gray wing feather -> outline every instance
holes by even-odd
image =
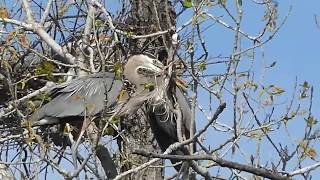
[[[49,94],[52,98],[52,100],[43,106],[36,112],[32,115],[31,120],[39,120],[46,116],[59,118],[71,116],[93,116],[99,113],[103,110],[112,106],[117,102],[117,98],[122,88],[122,81],[118,80],[115,80],[114,74],[110,73],[97,73],[99,74],[90,75],[83,77],[78,78],[66,83],[57,86],[52,89]]]
[[[192,117],[191,109],[190,104],[188,100],[184,94],[183,93],[181,89],[177,88],[176,91],[176,95],[177,103],[179,104],[182,114],[182,123],[184,126],[188,131],[186,135],[190,135],[189,134],[191,125]],[[192,132],[195,132],[196,127],[194,127],[194,131]],[[189,138],[188,136],[186,137]]]

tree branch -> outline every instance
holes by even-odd
[[[186,160],[211,160],[215,162],[221,166],[221,167],[225,167],[239,170],[254,174],[260,176],[267,178],[278,180],[286,180],[291,179],[286,176],[281,175],[276,172],[273,171],[265,168],[260,167],[255,167],[250,165],[242,164],[235,162],[222,159],[223,158],[214,157],[214,155],[205,154],[201,155],[176,155],[158,154],[150,152],[147,152],[143,150],[137,150],[133,153],[149,157],[154,157],[164,159]]]

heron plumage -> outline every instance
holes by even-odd
[[[122,88],[122,81],[115,79],[114,73],[100,73],[77,78],[69,82],[54,87],[49,91],[49,95],[52,100],[44,105],[33,114],[30,119],[33,121],[39,120],[47,116],[52,117],[62,118],[70,116],[92,116],[96,115],[101,112],[106,108],[110,108],[116,105],[118,96]]]
[[[130,57],[124,67],[123,76],[134,85],[129,87],[134,89],[133,93],[129,94],[125,99],[119,98],[119,95],[122,91],[123,87],[126,87],[121,80],[116,79],[114,73],[99,73],[81,77],[74,79],[69,82],[53,87],[48,93],[52,100],[40,108],[31,116],[30,120],[41,122],[41,120],[57,122],[59,118],[64,119],[71,117],[79,117],[79,120],[84,120],[84,116],[95,116],[101,112],[113,109],[113,112],[120,116],[125,115],[131,115],[145,103],[147,107],[147,114],[152,129],[156,139],[162,151],[164,151],[172,144],[179,141],[177,133],[177,118],[172,109],[178,103],[182,116],[182,127],[186,138],[190,138],[191,109],[188,101],[182,90],[177,87],[175,83],[171,83],[170,78],[164,74],[164,65],[156,59],[151,58],[145,55],[135,55]],[[186,147],[182,147],[172,153],[181,155],[190,153]],[[153,88],[146,88],[146,84],[152,84]],[[180,166],[175,168],[179,170]]]

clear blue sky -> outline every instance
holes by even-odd
[[[305,79],[316,87],[315,94],[319,95],[319,88],[320,80],[318,77],[320,64],[319,57],[320,29],[317,28],[315,22],[314,15],[320,15],[320,1],[316,0],[311,0],[307,1],[291,1],[293,8],[292,13],[288,21],[274,41],[267,46],[267,56],[278,61],[279,64],[277,73],[285,75],[287,81],[280,79],[280,82],[292,84],[289,81],[293,81],[296,75],[301,80]],[[284,1],[279,2],[280,14],[287,11],[289,2]],[[315,96],[316,99],[319,96]]]
[[[314,15],[320,15],[320,0],[299,1],[279,0],[278,5],[279,20],[281,21],[287,14],[292,4],[292,11],[286,23],[270,43],[264,46],[264,60],[270,65],[273,61],[277,61],[276,67],[269,71],[267,73],[263,84],[268,85],[271,83],[279,86],[285,89],[286,93],[281,102],[287,103],[291,96],[296,76],[300,85],[305,80],[314,86],[314,91],[313,114],[316,118],[320,117],[319,109],[320,101],[319,97],[320,81],[319,75],[320,63],[319,58],[320,30],[316,26]],[[233,46],[234,33],[217,24],[205,33],[205,38],[208,45],[208,50],[211,56],[215,56],[220,55],[225,56],[229,56]],[[252,1],[243,1],[244,10],[242,31],[250,32],[253,36],[257,34],[263,24],[261,21],[264,9],[253,5]],[[298,118],[290,127],[294,140],[298,140],[304,130],[304,123],[303,118]],[[213,132],[207,134],[208,143],[218,146],[223,140],[223,135]],[[232,104],[229,102],[227,110],[220,120],[224,123],[232,125],[232,116],[227,112],[231,112]],[[284,130],[279,133],[272,133],[276,143],[288,141],[282,137]],[[256,61],[256,70],[259,77],[259,70],[261,74],[261,55],[258,50]],[[267,152],[270,146],[266,145],[263,153],[265,153],[265,160],[271,160],[275,154]],[[208,98],[206,94],[200,94],[200,103],[202,102],[204,106],[207,102]],[[254,153],[255,148],[252,142],[247,141],[243,142],[248,146],[247,150],[251,148]],[[313,172],[313,179],[320,179],[320,170]],[[225,14],[216,9],[210,12],[217,16]],[[204,117],[197,115],[198,124],[202,125]],[[320,145],[318,141],[314,147],[320,155]],[[220,69],[212,67],[210,73],[220,72]],[[227,22],[231,22],[224,16],[220,18]],[[252,44],[244,44],[244,49]],[[281,111],[286,108],[283,104]]]

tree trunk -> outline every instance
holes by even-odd
[[[175,13],[174,9],[169,1],[157,0],[131,0],[132,9],[131,9],[129,17],[125,21],[125,25],[129,27],[129,31],[136,35],[145,35],[170,29],[175,26]],[[122,122],[122,129],[125,129],[125,135],[128,141],[121,141],[120,143],[122,171],[134,168],[135,164],[139,165],[149,161],[151,159],[140,156],[132,155],[132,151],[136,149],[143,149],[147,151],[161,153],[161,151],[156,141],[149,125],[147,117],[144,113],[144,108],[141,108],[141,111],[139,111],[137,117],[127,119]],[[165,63],[168,56],[167,52],[171,45],[171,37],[174,31],[174,29],[168,33],[152,37],[132,40],[128,39],[128,43],[130,54],[141,53],[146,53],[154,56],[164,63]],[[135,179],[139,180],[144,179],[152,179],[159,180],[164,178],[164,173],[163,168],[154,168],[150,167],[126,178],[129,179]],[[155,166],[163,165],[163,162],[159,161],[158,163],[152,165],[157,165]]]
[[[175,30],[174,28],[176,23],[175,21],[176,15],[173,7],[171,1],[155,0],[131,0],[132,7],[131,12],[129,17],[127,19],[125,24],[130,25],[130,29],[134,34],[141,35],[145,35],[155,33],[161,31],[170,30],[169,33],[151,37],[132,40],[129,41],[129,48],[132,52],[130,53],[147,53],[156,56],[160,61],[165,62],[168,55],[167,52],[170,48],[172,44],[171,41],[171,37]]]
[[[143,149],[151,152],[162,153],[158,145],[155,140],[154,136],[148,123],[147,117],[144,113],[144,110],[142,109],[138,111],[137,116],[122,120],[121,129],[125,129],[124,136],[127,139],[120,142],[121,155],[120,159],[122,167],[121,172],[126,171],[147,162],[151,159],[149,158],[132,154],[132,152],[138,149]],[[132,174],[125,179],[138,180],[144,180],[142,179],[149,180],[162,180],[164,176],[163,168],[154,168],[151,167],[144,169],[135,174]],[[159,166],[163,165],[164,163],[160,161],[152,165]]]

